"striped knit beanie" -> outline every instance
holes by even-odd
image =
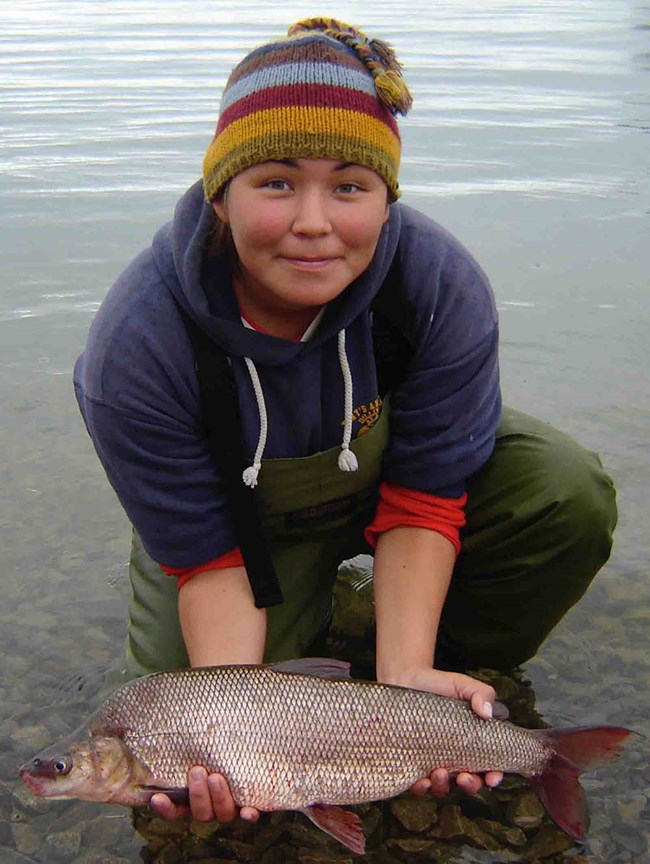
[[[224,89],[216,133],[204,157],[203,170],[205,198],[212,201],[233,177],[250,166],[274,159],[303,158],[329,158],[363,165],[375,171],[386,183],[391,201],[399,197],[398,176],[401,143],[395,115],[408,113],[412,100],[393,50],[383,41],[369,39],[359,30],[330,18],[311,18],[293,25],[284,39],[261,46],[250,53],[233,70]]]

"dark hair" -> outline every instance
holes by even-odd
[[[221,220],[212,205],[211,209],[214,221],[213,227],[208,235],[207,242],[207,257],[216,257],[226,254],[232,267],[237,265],[238,258],[235,247],[230,226]],[[221,201],[226,197],[229,184],[226,184],[223,190],[215,198],[210,201],[211,205],[216,201]]]
[[[226,254],[230,257],[236,255],[234,244],[230,227],[227,223],[222,222],[215,212],[214,225],[207,239],[207,253],[208,257],[217,257]]]

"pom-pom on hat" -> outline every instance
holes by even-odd
[[[386,42],[369,38],[359,30],[334,19],[312,18],[294,24],[284,39],[261,46],[251,52],[233,70],[224,89],[216,133],[204,157],[203,172],[205,198],[210,201],[220,194],[229,180],[246,168],[272,159],[307,158],[329,158],[363,165],[375,171],[386,183],[391,201],[399,197],[398,178],[401,144],[395,114],[406,114],[412,103],[411,95],[401,73],[401,67],[392,49]]]

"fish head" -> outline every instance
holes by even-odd
[[[124,742],[119,736],[99,734],[77,739],[71,738],[44,750],[20,767],[19,773],[23,781],[33,794],[39,797],[52,799],[73,798],[90,801],[122,803],[134,806],[148,803],[151,794],[140,787],[148,778],[131,754]]]

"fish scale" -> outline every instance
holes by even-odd
[[[150,701],[151,678],[138,679],[120,690],[118,698],[108,700],[91,720],[92,732],[119,732],[135,757],[148,767],[161,785],[185,787],[188,769],[195,763],[226,775],[237,803],[268,809],[297,809],[319,801],[351,804],[393,796],[410,787],[417,779],[438,766],[480,772],[493,769],[529,774],[540,773],[551,752],[547,744],[528,730],[497,722],[488,723],[475,715],[466,704],[424,692],[390,686],[285,673],[270,667],[233,666],[157,674],[155,706]]]

